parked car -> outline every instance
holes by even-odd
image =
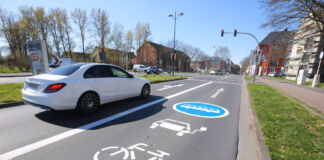
[[[160,72],[158,68],[153,66],[154,67],[149,67],[149,69],[145,72],[148,74],[153,74],[151,73],[157,74],[161,73]]]
[[[49,67],[54,68],[60,67],[65,65],[72,64],[76,63],[76,61],[71,58],[57,58],[55,57],[51,59],[49,65]]]
[[[275,73],[276,72],[271,72],[268,74],[269,75],[267,76],[274,77]]]
[[[209,74],[216,75],[223,75],[224,73],[220,70],[213,70],[209,72],[211,73]]]
[[[216,75],[216,70],[211,70],[209,73],[212,75]]]
[[[145,98],[149,97],[150,93],[150,84],[148,80],[135,77],[119,67],[113,65],[93,63],[75,63],[77,64],[67,65],[54,69],[47,73],[30,77],[25,81],[23,90],[22,91],[23,99],[26,103],[43,108],[54,110],[76,110],[87,114],[95,112],[99,107],[101,105],[110,102],[137,96]]]
[[[276,73],[275,72],[274,77],[282,77],[282,74],[280,73]]]
[[[136,72],[146,72],[148,69],[149,68],[145,65],[139,64],[134,64],[133,67],[133,71]]]

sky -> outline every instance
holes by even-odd
[[[267,18],[266,10],[262,8],[262,4],[257,0],[166,0],[0,0],[1,7],[13,12],[17,13],[20,6],[28,6],[50,8],[65,8],[69,13],[76,8],[86,9],[89,14],[93,8],[101,8],[107,11],[110,20],[112,24],[117,23],[122,24],[125,30],[134,29],[138,22],[145,23],[149,23],[151,28],[151,40],[156,43],[164,44],[168,41],[173,39],[173,29],[174,21],[168,17],[168,13],[181,12],[185,14],[177,20],[176,39],[183,42],[199,48],[212,57],[215,51],[214,47],[223,46],[229,47],[231,54],[231,59],[234,63],[239,64],[241,60],[249,55],[250,51],[257,46],[256,40],[246,35],[238,35],[235,37],[230,34],[225,34],[223,38],[220,36],[222,28],[227,32],[233,32],[235,28],[240,32],[247,32],[251,33],[257,37],[260,42],[271,32],[276,30],[269,28],[261,28],[261,25],[266,22]]]

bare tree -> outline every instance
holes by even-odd
[[[249,65],[250,61],[249,63],[250,60],[250,57],[248,56],[246,57],[240,62],[241,66],[241,72],[244,73],[247,69]]]
[[[324,4],[323,0],[262,0],[261,3],[267,8],[266,11],[268,14],[268,21],[262,25],[264,27],[281,28],[281,29],[291,25],[303,23],[303,21],[309,19],[313,21],[316,24],[315,31],[316,32],[324,33]]]
[[[53,45],[54,43],[56,53],[59,54],[56,56],[60,56],[60,42],[61,44],[60,38],[60,34],[58,28],[58,22],[56,16],[57,12],[58,11],[54,9],[50,9],[48,17],[48,24],[50,33],[51,35]]]
[[[66,41],[68,50],[70,54],[70,57],[73,58],[72,55],[72,51],[74,47],[74,43],[72,38],[71,37],[70,33],[72,32],[72,28],[69,21],[69,18],[65,9],[64,8],[61,12],[61,18],[64,34],[65,32]]]
[[[149,39],[148,38],[151,34],[150,25],[147,23],[143,24],[139,23],[137,23],[135,30],[135,42],[136,40],[137,49],[138,49],[144,44],[145,40]],[[139,53],[141,54],[136,56],[139,56],[140,62],[141,63],[143,63],[144,56],[143,53]]]
[[[86,10],[81,10],[80,8],[76,8],[72,13],[72,15],[71,13],[74,23],[78,26],[80,33],[80,34],[82,45],[82,51],[84,59],[85,62],[85,38],[87,30],[87,25],[88,19],[87,15]]]
[[[103,53],[105,48],[106,43],[108,45],[110,42],[109,36],[110,30],[110,25],[111,25],[108,19],[108,15],[105,10],[103,10],[99,8],[100,9],[93,9],[92,12],[92,19],[93,19],[92,23],[94,27],[94,31],[98,42],[98,45],[102,50]]]
[[[133,33],[131,30],[129,30],[126,32],[125,41],[125,50],[127,51],[125,59],[126,65],[125,67],[127,71],[128,68],[129,59],[128,52],[130,52],[133,48],[133,42],[134,38]]]
[[[114,45],[114,47],[116,50],[117,51],[114,57],[115,58],[115,62],[119,65],[120,65],[120,56],[121,56],[119,52],[121,48],[122,48],[124,44],[123,43],[124,35],[123,26],[121,24],[117,23],[115,23],[113,27],[112,34],[112,41]]]

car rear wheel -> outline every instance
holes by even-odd
[[[84,94],[80,97],[76,110],[80,112],[85,114],[89,114],[93,113],[98,109],[100,105],[100,101],[98,95],[92,92],[88,92]]]
[[[145,84],[142,89],[141,93],[141,97],[144,98],[148,98],[150,95],[150,86],[151,85]]]

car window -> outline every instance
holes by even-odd
[[[109,67],[109,66],[100,65],[98,66],[94,66],[90,68],[85,72],[84,77],[85,78],[97,78],[110,77],[114,77],[114,76],[111,71]]]
[[[115,67],[111,67],[110,69],[111,69],[113,75],[117,77],[124,78],[128,78],[129,76],[126,72],[120,69]]]
[[[58,75],[66,76],[70,75],[80,68],[80,67],[84,65],[85,64],[75,64],[71,65],[67,65],[54,69],[47,73],[47,74]]]

